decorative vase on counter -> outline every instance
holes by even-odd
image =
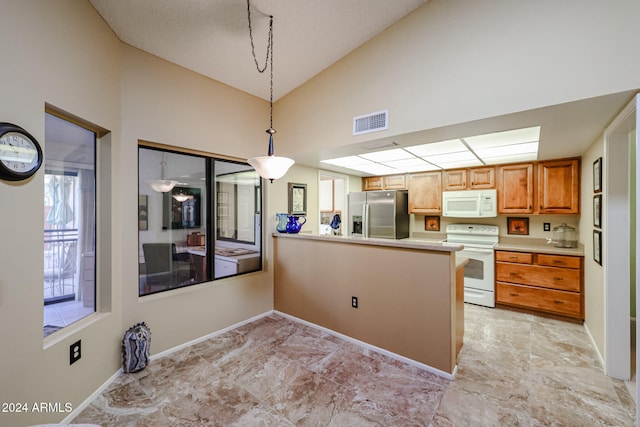
[[[276,225],[276,230],[281,233],[287,233],[288,214],[284,213],[277,213],[276,215],[278,222]]]
[[[298,233],[306,222],[306,217],[302,216],[297,216],[291,215],[289,216],[288,217],[288,222],[286,225],[286,232],[289,233]]]

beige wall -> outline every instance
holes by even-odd
[[[593,260],[593,184],[593,162],[604,155],[604,136],[592,145],[582,157],[582,169],[581,180],[582,184],[581,197],[581,216],[579,232],[585,249],[584,268],[585,304],[585,323],[598,348],[600,355],[605,357],[605,301],[604,278],[604,268]],[[606,254],[602,257],[606,259]]]
[[[275,121],[279,124],[279,153],[300,153],[357,143],[373,138],[381,138],[506,114],[633,89],[640,87],[640,61],[634,60],[630,53],[636,51],[637,31],[636,16],[640,15],[640,2],[629,0],[602,2],[595,0],[535,1],[488,0],[483,2],[460,0],[431,0],[407,17],[277,102]],[[385,109],[389,109],[389,130],[355,137],[351,135],[353,117]]]
[[[43,230],[44,168],[28,181],[16,183],[0,182],[1,213],[0,232],[0,327],[3,343],[0,347],[0,402],[23,402],[31,405],[37,402],[69,402],[75,407],[118,370],[119,341],[122,335],[122,305],[119,298],[122,279],[117,249],[121,243],[118,215],[114,215],[113,234],[103,227],[99,231],[99,237],[108,250],[99,255],[107,260],[113,254],[113,268],[102,272],[104,294],[100,299],[108,311],[75,325],[43,342]],[[3,100],[0,104],[0,120],[17,124],[28,130],[44,147],[44,109],[47,102],[110,130],[111,148],[114,157],[120,156],[120,43],[88,2],[73,0],[52,1],[2,1],[0,7],[0,56],[5,58],[0,73]],[[0,425],[19,426],[63,419],[65,413],[33,413],[23,414],[0,413]],[[82,340],[83,358],[73,366],[69,366],[69,346],[78,339]],[[111,205],[100,205],[102,218],[107,218],[122,205],[116,198]],[[120,165],[114,162],[110,184],[117,188],[121,187]]]
[[[160,59],[129,46],[122,45],[122,155],[117,161],[122,165],[124,180],[132,182],[136,185],[123,185],[120,196],[123,201],[122,216],[127,219],[120,225],[124,236],[137,236],[137,163],[137,140],[143,140],[203,151],[208,153],[245,158],[266,150],[268,138],[264,132],[265,123],[268,123],[268,104],[264,101]],[[145,320],[152,332],[152,354],[166,350],[272,309],[272,275],[267,271],[213,282],[154,295],[138,299],[138,259],[139,247],[136,237],[122,241],[120,256],[123,264],[123,328]]]
[[[455,346],[456,320],[454,308],[456,302],[455,275],[455,252],[430,251],[359,244],[285,237],[274,238],[274,246],[277,253],[275,269],[274,306],[277,310],[419,362],[452,375],[456,363]],[[359,308],[355,309],[351,307],[351,296],[357,296]]]
[[[268,271],[215,282],[141,299],[137,297],[137,143],[139,139],[243,158],[266,151],[265,127],[268,122],[268,103],[122,44],[88,2],[75,0],[3,2],[0,18],[0,55],[11,59],[10,66],[0,67],[0,76],[5,102],[0,103],[0,119],[26,127],[44,146],[44,114],[45,102],[112,131],[100,144],[111,158],[111,167],[100,187],[112,198],[100,199],[99,210],[98,262],[101,311],[43,340],[43,247],[42,232],[43,168],[30,181],[19,183],[0,182],[0,197],[7,202],[2,204],[0,230],[4,244],[0,246],[0,322],[5,343],[0,351],[0,402],[70,402],[75,409],[120,368],[122,332],[134,323],[145,320],[152,330],[152,355],[272,309],[273,305],[272,274]],[[18,426],[62,420],[68,413],[0,414],[0,425]],[[82,339],[82,360],[69,367],[69,344]]]

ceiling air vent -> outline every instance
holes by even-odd
[[[353,135],[357,135],[372,132],[384,130],[388,130],[388,110],[384,110],[365,115],[354,117],[353,126]]]

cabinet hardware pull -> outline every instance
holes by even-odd
[[[510,296],[514,296],[514,297],[519,295],[516,293],[510,293]]]
[[[557,304],[564,304],[564,303],[563,301],[555,300],[554,299],[554,303]]]
[[[557,281],[561,281],[565,280],[563,278],[555,277],[554,276],[554,280]]]

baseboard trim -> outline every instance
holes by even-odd
[[[183,349],[232,330],[270,315],[273,314],[273,309],[253,317],[234,324],[230,326],[206,335],[187,342],[161,352],[150,356],[150,361],[153,361],[171,354]],[[92,401],[99,395],[114,381],[124,372],[121,368],[116,372],[88,397],[62,420],[61,423],[71,423],[76,416],[89,406]]]
[[[59,424],[68,424],[72,423],[73,419],[89,406],[94,399],[98,396],[116,379],[121,375],[123,369],[119,369],[79,405],[72,410]]]
[[[184,343],[161,352],[150,356],[150,361],[166,356],[206,340],[212,338],[230,331],[275,313],[271,310],[234,324],[230,326],[206,335]]]
[[[596,353],[601,366],[602,371],[606,374],[605,369],[605,361],[588,327],[586,322],[583,322],[583,327]]]
[[[449,380],[453,380],[457,372],[457,364],[454,368],[453,373],[449,373],[398,354],[359,340],[316,324],[276,310],[274,310],[274,314],[281,316],[288,319],[327,333],[354,344],[367,349],[384,355],[391,358],[408,364],[423,370],[434,374]]]

